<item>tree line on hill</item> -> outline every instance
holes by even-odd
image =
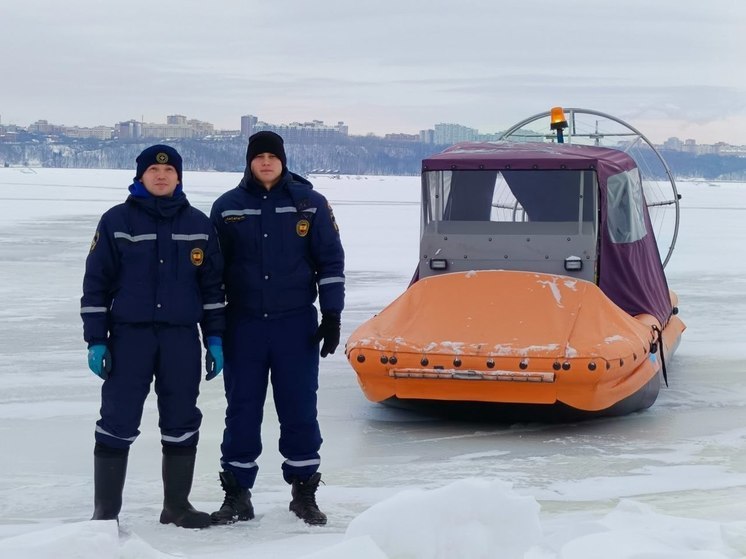
[[[441,151],[447,146],[385,139],[373,136],[348,136],[329,143],[286,143],[289,168],[298,174],[320,173],[367,175],[416,175],[420,173],[422,159]],[[61,139],[52,140],[33,138],[25,141],[0,142],[0,166],[23,166],[34,167],[134,169],[136,157],[141,150],[157,141],[133,141]],[[175,147],[182,154],[185,170],[206,171],[241,172],[245,169],[246,140],[239,138],[223,139],[185,139],[160,141]],[[708,180],[729,180],[746,181],[746,158],[721,155],[701,155],[672,151],[660,151],[675,178],[700,178]]]

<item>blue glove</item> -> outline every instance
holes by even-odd
[[[88,366],[92,372],[104,380],[108,378],[108,375],[111,370],[112,362],[111,355],[106,345],[104,344],[96,344],[89,347],[88,352]]]
[[[212,336],[207,338],[207,349],[205,358],[205,362],[207,374],[205,378],[207,381],[211,380],[220,374],[223,368],[224,360],[222,346],[222,339],[219,337],[214,337]]]

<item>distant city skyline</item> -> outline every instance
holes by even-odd
[[[632,124],[643,132],[653,143],[661,145],[671,138],[677,138],[683,141],[693,139],[699,144],[712,145],[722,143],[738,146],[746,146],[746,118],[743,127],[723,131],[713,123],[684,122],[674,117],[650,119],[644,116],[640,122],[635,121],[634,116],[627,116],[617,113],[610,113]],[[497,134],[524,118],[549,110],[553,105],[537,108],[529,113],[519,115],[499,129],[479,127],[446,118],[440,118],[423,127],[407,128],[393,124],[391,129],[386,129],[385,119],[372,130],[366,130],[355,121],[339,118],[333,114],[328,118],[329,122],[343,122],[348,126],[350,135],[363,136],[371,134],[382,137],[388,134],[418,134],[421,130],[432,129],[436,123],[456,124],[478,130],[480,134]],[[157,116],[151,111],[140,111],[140,117],[114,118],[114,125],[91,120],[90,116],[84,114],[79,121],[49,118],[37,118],[30,121],[10,122],[5,115],[15,113],[7,107],[0,107],[5,110],[0,113],[0,125],[16,125],[26,128],[41,120],[64,126],[77,126],[91,128],[97,126],[113,126],[117,123],[132,120],[148,123],[162,122],[167,116]],[[198,119],[213,124],[217,130],[240,130],[240,116],[232,118],[223,116],[219,121],[202,116]],[[297,108],[294,113],[298,118],[283,118],[282,108],[277,108],[270,113],[279,115],[277,120],[265,118],[282,125],[310,122]],[[583,107],[599,111],[598,107]],[[323,122],[328,119],[314,118]],[[736,139],[735,143],[726,138]],[[722,132],[723,137],[718,136]]]
[[[77,124],[57,123],[44,119],[38,119],[26,126],[16,123],[5,123],[0,113],[0,134],[9,127],[15,126],[34,133],[45,133],[45,127],[50,130],[65,129],[78,129],[90,131],[87,135],[75,134],[79,137],[95,137],[99,139],[110,139],[103,134],[108,129],[114,137],[125,138],[135,137],[131,129],[122,134],[118,128],[127,124],[136,122],[158,132],[142,135],[143,138],[158,137],[190,137],[167,132],[165,127],[190,125],[200,132],[194,136],[241,134],[247,137],[251,132],[251,125],[246,129],[248,119],[261,126],[257,129],[269,128],[273,129],[316,126],[329,131],[336,131],[348,136],[350,125],[340,119],[331,125],[317,119],[288,122],[269,122],[251,114],[243,115],[238,118],[237,125],[226,129],[217,128],[210,122],[188,117],[187,115],[167,114],[162,121],[119,120],[113,125],[100,123],[91,127],[82,126]],[[455,143],[459,141],[479,140],[484,141],[494,140],[505,130],[485,131],[469,127],[459,123],[447,123],[442,121],[411,134],[398,131],[385,131],[380,134],[349,134],[357,136],[374,135],[382,138],[389,137],[419,136],[420,140],[426,143]],[[722,144],[729,146],[746,148],[746,144],[733,144],[720,140],[710,143],[699,142],[696,138],[682,138],[671,136],[659,142],[655,141],[643,131],[654,144],[678,151],[696,151],[693,146],[706,147]],[[477,137],[466,137],[462,135],[472,129]],[[700,149],[703,154],[711,151]],[[453,133],[457,136],[449,138]],[[440,134],[441,141],[437,141]],[[444,137],[449,141],[442,141]]]

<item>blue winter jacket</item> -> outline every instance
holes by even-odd
[[[225,262],[225,282],[228,311],[260,317],[273,318],[291,315],[307,308],[315,302],[318,293],[320,310],[324,313],[340,315],[344,306],[344,254],[337,225],[330,206],[325,197],[312,189],[311,182],[286,170],[279,183],[268,191],[247,172],[238,186],[219,197],[213,204],[210,217],[218,233]]]
[[[135,195],[130,195],[124,203],[115,206],[104,213],[98,225],[86,262],[81,305],[85,341],[90,345],[105,342],[113,324],[120,323],[190,325],[200,324],[203,336],[222,336],[225,326],[225,301],[222,283],[223,261],[215,231],[206,214],[191,206],[179,188],[172,198],[143,196],[144,188],[136,182],[130,189]]]

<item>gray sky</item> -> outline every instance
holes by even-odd
[[[700,143],[746,144],[746,0],[111,0],[3,0],[0,9],[0,122],[26,126],[40,118],[56,124],[91,126],[133,119],[165,123],[166,115],[177,114],[210,122],[220,129],[239,129],[241,115],[252,114],[273,124],[319,119],[331,124],[344,120],[352,134],[397,132],[414,133],[442,122],[457,123],[493,133],[555,105],[600,110],[629,122],[656,143],[672,136],[695,139]]]

